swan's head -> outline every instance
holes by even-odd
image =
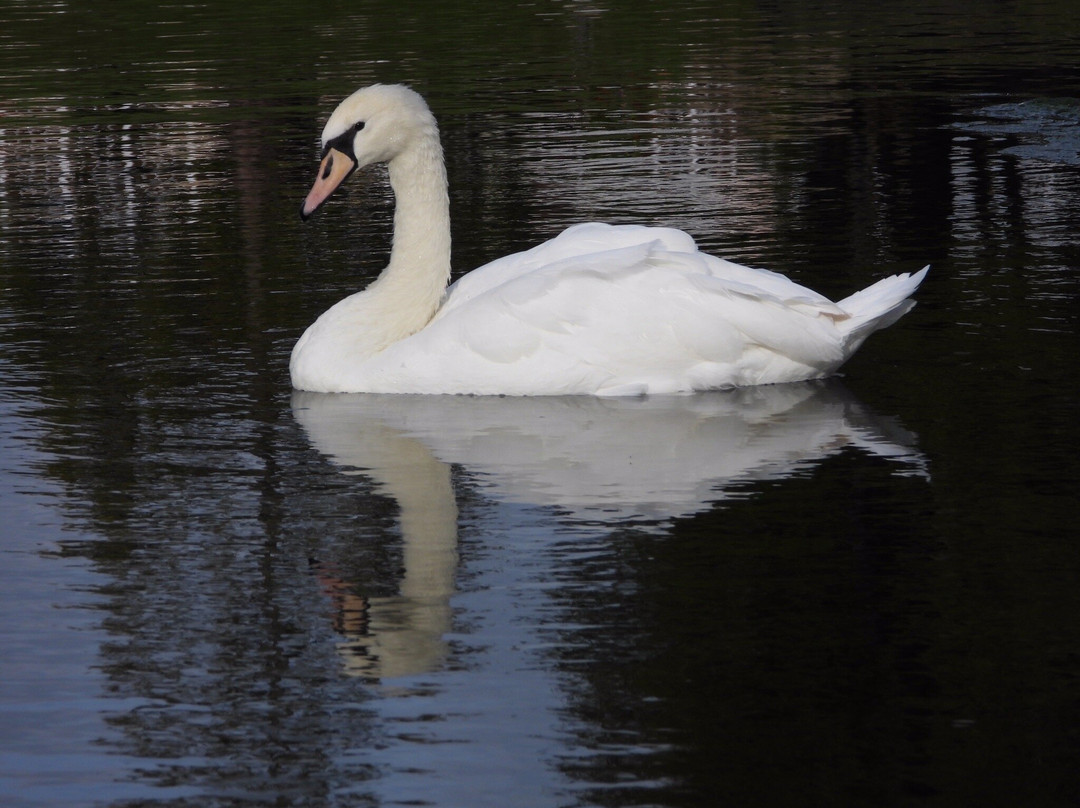
[[[413,90],[401,85],[373,85],[359,90],[341,102],[331,115],[322,132],[322,156],[317,178],[301,208],[301,217],[306,220],[332,193],[341,183],[357,169],[378,162],[389,162],[419,141],[438,143],[438,129],[434,118],[423,98]]]

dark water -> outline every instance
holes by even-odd
[[[478,3],[456,12],[439,3],[112,3],[5,1],[0,8],[0,800],[5,806],[345,806],[1080,805],[1080,531],[1076,530],[1080,437],[1075,377],[1080,346],[1080,23],[1071,2],[873,4],[580,2]],[[409,82],[429,98],[443,129],[451,180],[456,272],[539,241],[582,219],[670,224],[689,230],[703,247],[841,296],[885,274],[934,264],[915,311],[866,345],[839,381],[672,399],[613,401],[293,396],[286,377],[290,345],[318,312],[378,273],[387,253],[392,201],[381,172],[367,172],[304,227],[295,212],[315,172],[317,132],[339,97],[374,80]]]

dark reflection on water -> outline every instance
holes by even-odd
[[[1072,377],[1078,346],[1080,183],[1074,152],[1080,79],[1076,13],[1064,0],[986,8],[948,2],[897,5],[628,3],[479,4],[460,14],[435,5],[236,4],[48,3],[9,2],[0,25],[0,723],[0,801],[7,805],[508,805],[713,805],[1076,804],[1079,611],[1075,492],[1080,429]],[[722,255],[780,270],[825,293],[841,296],[885,273],[935,265],[912,314],[868,343],[835,384],[626,402],[290,396],[286,364],[292,341],[319,311],[377,273],[387,253],[392,202],[380,171],[357,175],[325,215],[302,228],[294,212],[314,170],[320,124],[340,95],[369,80],[407,80],[429,96],[443,128],[452,186],[456,273],[588,219],[674,224]]]

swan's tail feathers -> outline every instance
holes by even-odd
[[[928,266],[915,273],[906,273],[885,278],[862,290],[838,302],[837,306],[850,315],[849,319],[838,322],[838,327],[847,331],[849,350],[854,350],[873,332],[895,323],[915,305],[915,301],[909,299],[924,279],[930,267]]]

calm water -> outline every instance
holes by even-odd
[[[6,806],[505,806],[1080,805],[1080,411],[1074,386],[1080,345],[1080,22],[1071,1],[913,4],[626,2],[474,3],[464,12],[436,3],[146,3],[3,0],[0,10],[0,801]],[[867,344],[838,381],[670,399],[611,401],[295,395],[287,383],[290,346],[319,311],[376,275],[387,255],[392,201],[382,172],[363,173],[308,225],[295,212],[315,173],[318,131],[339,97],[372,80],[408,82],[427,96],[442,124],[451,178],[456,272],[547,238],[577,220],[660,223],[687,228],[710,252],[778,270],[836,297],[889,273],[934,264],[914,312]]]

